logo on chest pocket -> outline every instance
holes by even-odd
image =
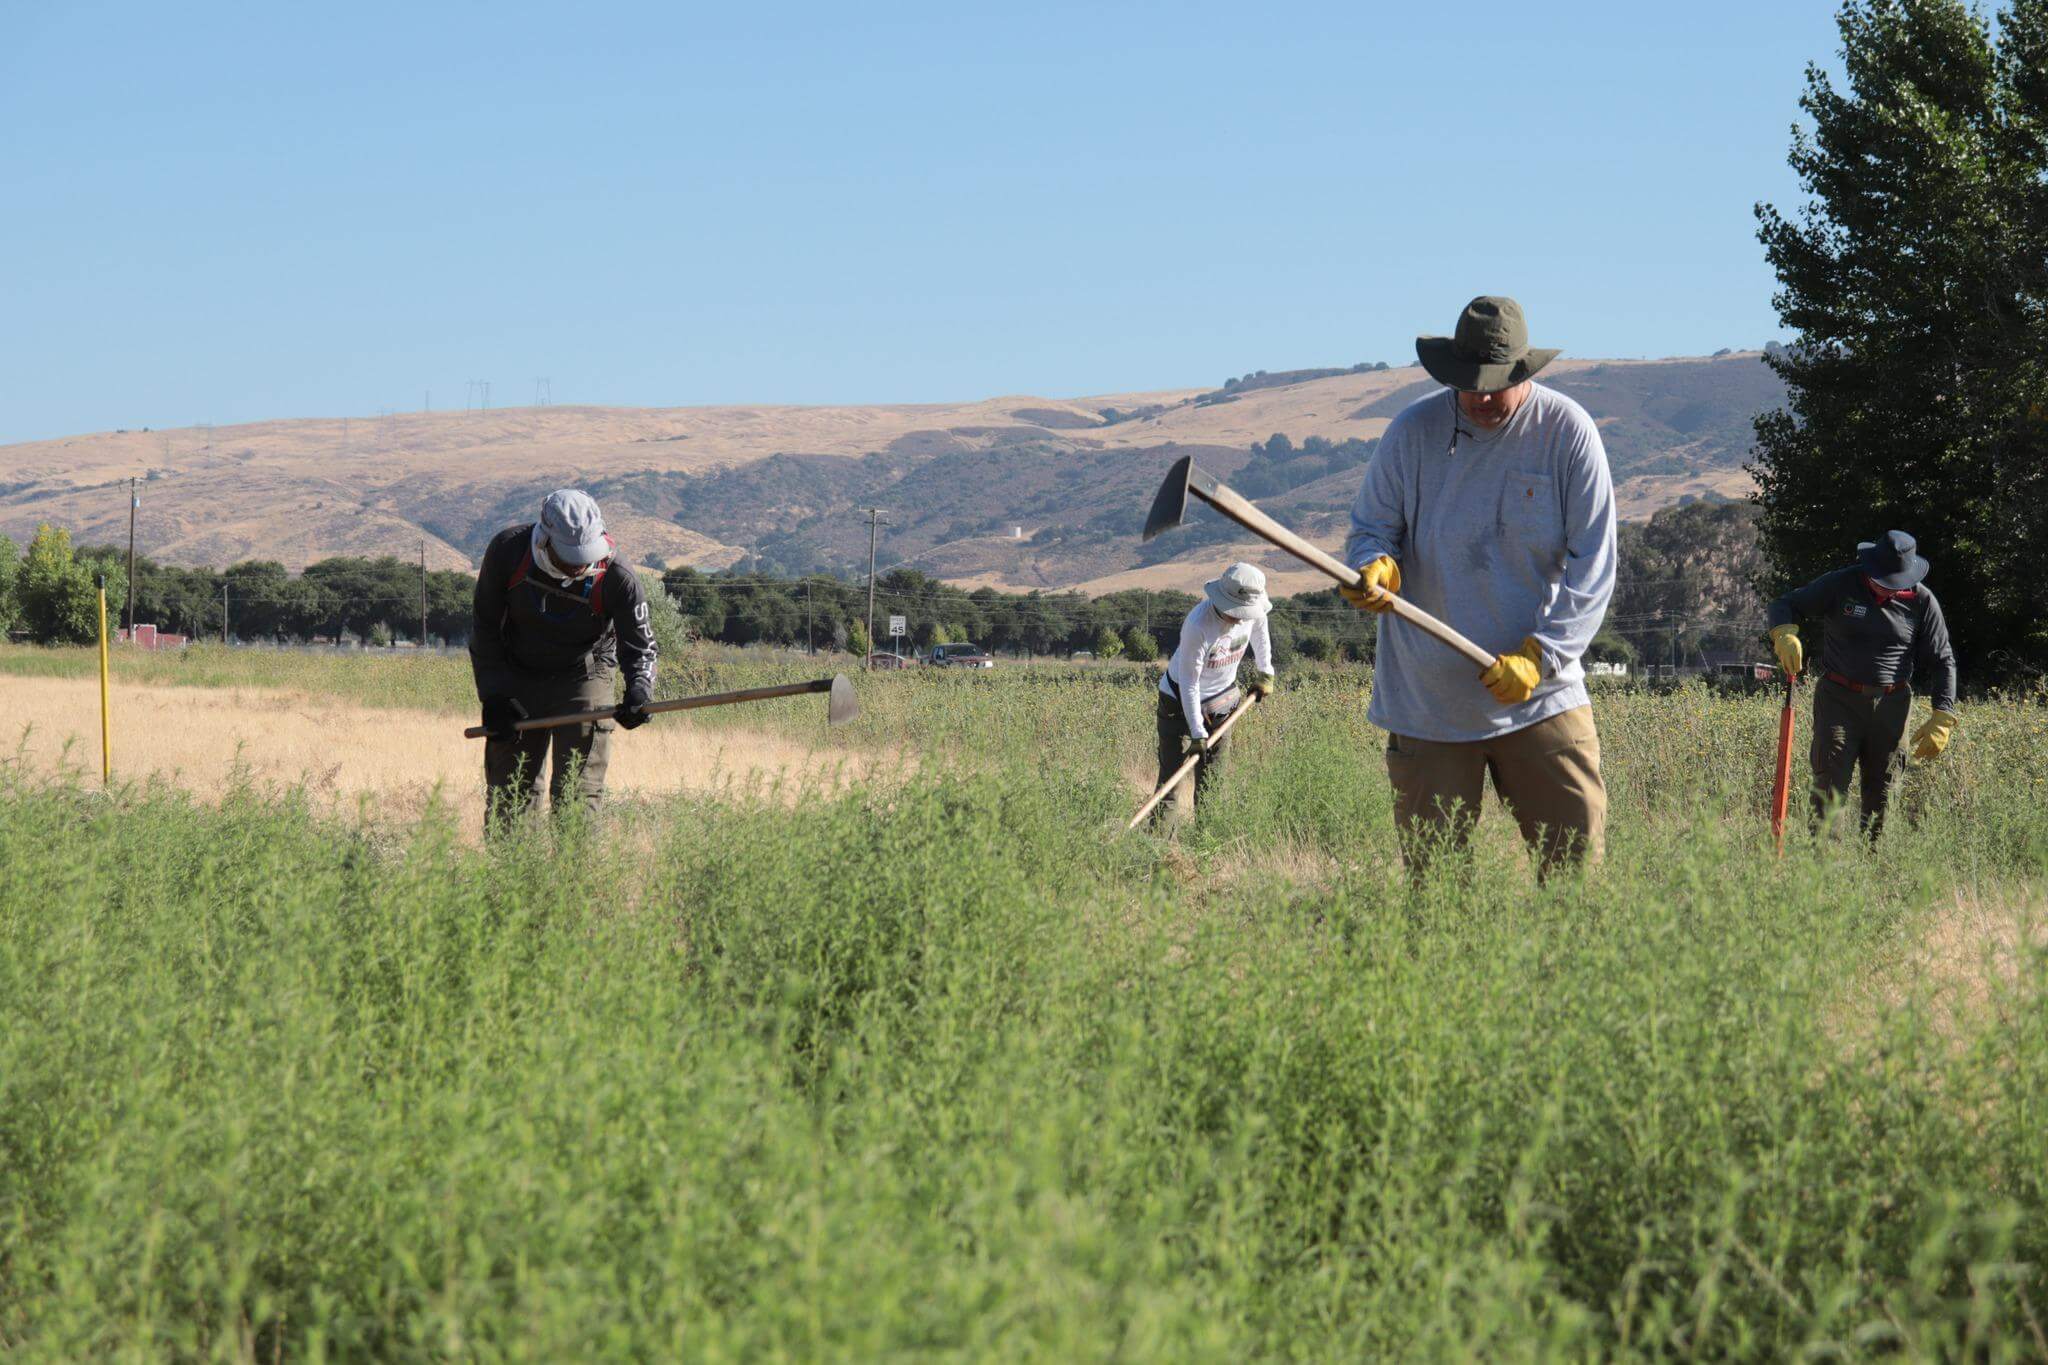
[[[1856,602],[1845,603],[1843,611],[1844,616],[1853,619],[1862,619],[1869,613],[1866,604]]]
[[[1546,541],[1562,537],[1562,524],[1552,486],[1545,471],[1515,471],[1504,487],[1501,494],[1499,522],[1501,531],[1512,530],[1524,539]]]

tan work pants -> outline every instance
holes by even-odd
[[[1600,766],[1599,740],[1589,707],[1579,707],[1494,739],[1464,743],[1431,741],[1389,734],[1386,757],[1404,858],[1418,874],[1439,847],[1464,848],[1480,815],[1484,779],[1490,772],[1495,790],[1511,811],[1546,876],[1563,862],[1598,861],[1603,852],[1606,797]]]

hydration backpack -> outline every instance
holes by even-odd
[[[600,561],[587,600],[594,615],[602,616],[602,593],[603,583],[613,559],[609,555]],[[506,589],[508,594],[530,578],[534,565],[533,552],[530,540],[519,564],[507,582]],[[534,585],[543,591],[559,596],[575,597],[579,601],[585,599],[537,580]],[[616,542],[606,532],[605,539],[608,549],[616,550]]]

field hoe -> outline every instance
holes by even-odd
[[[1789,799],[1790,773],[1795,722],[1794,702],[1797,676],[1788,672],[1785,676],[1785,696],[1780,718],[1771,810],[1772,829],[1777,851],[1782,856]]]
[[[651,702],[645,708],[649,714],[679,711],[822,692],[828,693],[828,723],[836,728],[858,717],[860,708],[853,686],[843,673],[826,679]],[[521,720],[512,727],[518,731],[527,731],[614,718],[619,708],[607,708]],[[482,726],[472,726],[464,730],[465,738],[482,738],[487,734]]]
[[[1361,585],[1362,575],[1272,519],[1239,494],[1193,465],[1192,457],[1183,457],[1171,468],[1154,501],[1141,536],[1147,540],[1184,522],[1190,495],[1204,501],[1233,522],[1345,586]],[[1495,657],[1437,618],[1397,594],[1389,594],[1392,612],[1467,658],[1482,671],[1494,665]]]
[[[1241,717],[1249,712],[1258,699],[1258,693],[1246,693],[1240,702],[1212,731],[1202,744],[1187,756],[1178,768],[1163,781],[1127,823],[1126,830],[1134,829],[1157,807],[1159,803],[1193,772],[1201,760],[1209,754]]]

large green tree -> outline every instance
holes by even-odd
[[[126,576],[119,563],[81,559],[74,549],[68,530],[39,524],[16,575],[15,594],[23,624],[34,642],[51,644],[95,642],[98,634],[99,610],[96,575],[105,573],[108,604],[120,603],[126,588]],[[108,629],[114,629],[113,608],[110,604]]]
[[[19,553],[12,538],[0,534],[0,640],[4,640],[7,634],[13,629],[17,612],[15,589],[19,565]]]
[[[2016,0],[1994,20],[1957,0],[1852,0],[1840,10],[1842,81],[1811,65],[1801,105],[1812,127],[1795,131],[1790,160],[1808,199],[1789,215],[1759,204],[1760,236],[1779,279],[1778,314],[1798,338],[1768,358],[1787,386],[1787,407],[1758,418],[1755,463],[1773,588],[1783,588],[1850,561],[1856,543],[1895,526],[1920,537],[1966,668],[1981,678],[2048,665],[2048,616],[2037,610],[2035,585],[2048,544],[2048,123],[2048,0]]]

